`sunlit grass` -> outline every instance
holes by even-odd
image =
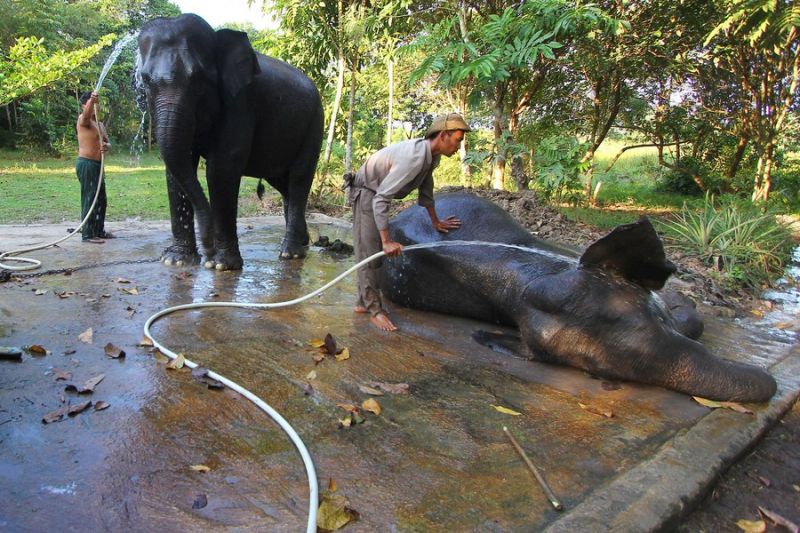
[[[58,159],[33,153],[0,151],[0,224],[21,223],[51,223],[67,221],[77,221],[80,217],[80,189],[74,166],[74,159]],[[107,220],[125,220],[131,218],[139,218],[145,220],[169,220],[169,211],[164,166],[156,153],[144,154],[137,162],[127,154],[109,156],[105,162],[105,176],[108,201]],[[240,189],[239,216],[252,216],[261,212],[261,206],[255,195],[256,179],[243,179]],[[205,188],[205,171],[202,167],[199,172],[201,185]],[[268,197],[280,196],[267,186]]]

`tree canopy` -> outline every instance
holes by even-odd
[[[540,0],[335,0],[319,2],[278,0],[254,2],[276,18],[279,27],[262,31],[242,24],[256,50],[284,59],[309,73],[324,97],[328,133],[320,165],[321,176],[335,177],[390,141],[420,135],[435,113],[460,111],[476,129],[462,152],[461,181],[468,185],[512,188],[536,186],[572,197],[590,199],[594,185],[608,169],[596,167],[595,152],[611,135],[626,141],[623,151],[647,146],[656,148],[659,162],[667,171],[684,175],[700,190],[738,192],[758,201],[768,199],[789,153],[797,152],[797,114],[800,73],[800,8],[795,0],[648,0],[643,2]],[[152,17],[179,14],[178,8],[167,0],[0,0],[0,92],[6,113],[0,124],[0,145],[30,145],[53,152],[70,152],[77,94],[94,83],[114,39],[135,30]],[[129,83],[133,62],[132,50],[123,54],[102,88],[112,135],[129,141],[142,123]],[[321,187],[333,187],[333,179],[320,179]]]

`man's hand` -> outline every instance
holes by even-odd
[[[444,233],[448,233],[448,231],[460,228],[461,224],[461,220],[454,216],[450,216],[443,220],[437,220],[433,222],[434,228],[439,232]]]
[[[383,249],[384,253],[388,256],[393,256],[395,257],[401,254],[403,248],[401,244],[393,240],[383,241]]]

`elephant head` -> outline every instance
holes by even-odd
[[[156,137],[165,165],[182,184],[192,160],[193,145],[202,153],[209,137],[214,134],[212,127],[221,111],[224,101],[233,99],[250,83],[259,71],[256,56],[245,33],[224,29],[215,32],[202,18],[192,14],[186,14],[173,19],[161,18],[148,22],[140,32],[136,74],[138,87],[144,93],[148,109],[156,125]]]

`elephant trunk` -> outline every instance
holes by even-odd
[[[156,100],[153,115],[156,120],[156,137],[162,157],[168,170],[180,181],[193,174],[192,148],[195,126],[195,118],[191,108],[184,105],[179,105],[165,98]]]
[[[777,385],[773,377],[765,371],[754,366],[723,359],[714,356],[697,342],[693,349],[678,356],[678,363],[668,375],[664,385],[680,392],[712,400],[746,402],[766,402],[776,393]]]

